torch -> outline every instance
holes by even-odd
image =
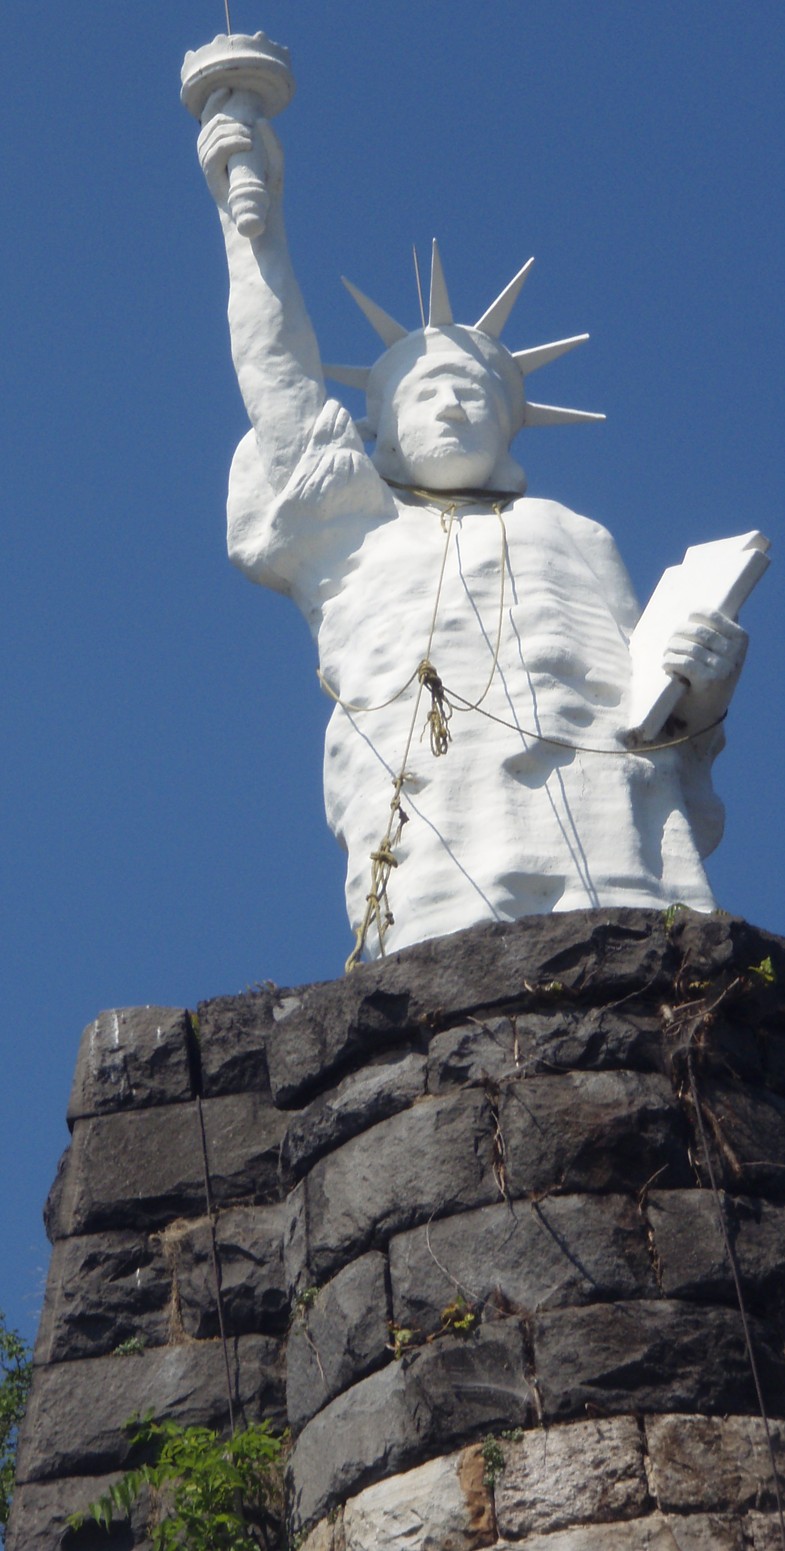
[[[186,54],[181,73],[181,101],[199,122],[206,122],[220,106],[210,109],[210,101],[218,91],[238,94],[237,106],[250,106],[255,116],[271,119],[289,104],[295,88],[288,49],[273,42],[261,31],[252,36],[229,33],[215,37],[212,42]],[[252,151],[229,158],[229,211],[238,231],[247,238],[254,238],[263,231],[268,207],[268,196]]]

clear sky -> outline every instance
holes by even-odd
[[[229,459],[247,424],[231,367],[225,316],[226,280],[218,221],[195,160],[195,125],[178,102],[181,55],[224,29],[223,0],[5,1],[4,211],[0,244],[5,381],[3,433],[4,838],[4,1051],[0,1130],[3,1159],[1,1308],[29,1335],[36,1327],[48,1257],[39,1215],[66,1133],[63,1120],[81,1028],[102,1008],[142,1003],[187,1004],[267,979],[289,984],[339,975],[349,943],[342,898],[342,860],[322,820],[321,739],[329,708],[316,684],[312,644],[293,606],[252,586],[226,562],[223,512]],[[327,360],[371,361],[378,343],[337,281],[342,271],[410,327],[418,322],[410,247],[439,237],[456,315],[471,322],[532,252],[538,259],[505,337],[514,349],[589,329],[592,343],[539,374],[535,397],[607,412],[606,426],[526,431],[517,447],[533,492],[559,499],[612,529],[643,598],[689,543],[760,527],[774,540],[776,561],[743,614],[753,642],[715,778],[728,807],[727,836],[710,869],[722,905],[774,930],[785,931],[783,768],[783,55],[785,12],[780,0],[514,0],[338,1],[231,0],[235,31],[264,29],[292,49],[298,94],[278,126],[287,151],[287,215],[294,262]]]

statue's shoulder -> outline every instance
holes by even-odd
[[[559,502],[551,499],[525,495],[516,499],[513,510],[524,517],[534,518],[547,525],[560,529],[578,542],[599,541],[615,543],[608,529],[594,519],[576,512]]]

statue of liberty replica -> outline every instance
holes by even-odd
[[[437,246],[433,248],[427,321],[410,330],[352,285],[347,286],[384,347],[371,366],[324,366],[288,254],[283,211],[283,152],[269,121],[294,90],[287,53],[262,35],[221,37],[185,59],[182,98],[201,122],[199,158],[223,228],[230,279],[229,319],[234,363],[251,426],[235,452],[227,501],[229,557],[251,580],[293,597],[318,644],[320,681],[334,704],[325,740],[324,785],[327,822],[347,854],[346,902],[356,945],[349,964],[485,920],[508,921],[530,914],[614,906],[715,908],[702,862],[722,837],[723,812],[711,785],[711,766],[723,743],[722,722],[742,667],[747,637],[734,616],[766,564],[767,541],[756,532],[694,549],[664,577],[643,615],[613,539],[600,524],[551,500],[527,498],[525,475],[510,448],[521,429],[604,418],[531,401],[528,378],[587,335],[511,351],[500,339],[531,266],[531,259],[473,323],[455,322]],[[367,416],[357,423],[325,387],[324,377],[366,390]]]

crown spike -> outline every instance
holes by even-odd
[[[607,417],[603,414],[526,402],[523,423],[525,427],[567,424],[590,423],[603,422]]]
[[[518,272],[482,316],[475,324],[475,328],[495,338],[499,337],[534,262],[533,256]]]
[[[388,349],[399,340],[405,337],[408,331],[342,275],[342,282],[375,331]]]
[[[428,325],[432,327],[442,327],[452,325],[454,321],[437,241],[434,237],[432,245],[432,260]]]
[[[513,352],[513,356],[523,376],[525,377],[589,339],[588,332],[578,336],[575,336],[517,352]]]
[[[366,390],[371,368],[347,365],[323,364],[324,375],[337,382],[350,387]]]

